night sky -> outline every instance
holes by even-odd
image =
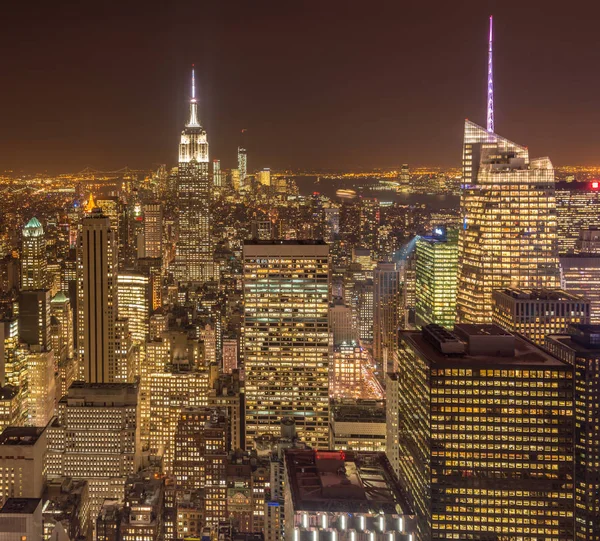
[[[485,123],[487,23],[491,12],[495,18],[496,132],[528,147],[534,156],[549,155],[555,164],[600,164],[600,2],[478,1],[419,2],[391,1],[201,1],[155,7],[149,2],[106,8],[99,3],[24,3],[10,2],[3,6],[0,34],[0,170],[75,172],[88,165],[105,170],[128,166],[146,168],[176,161],[179,134],[186,117],[191,63],[195,63],[199,89],[201,121],[207,130],[213,158],[220,158],[224,167],[233,167],[241,129],[245,127],[250,169],[294,167],[347,169],[397,166],[401,163],[459,166],[464,118]]]

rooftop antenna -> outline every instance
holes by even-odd
[[[191,99],[194,100],[195,100],[195,73],[194,64],[192,64],[192,86]]]
[[[490,133],[494,133],[494,105],[493,82],[493,67],[492,63],[493,51],[493,17],[492,14],[489,18],[489,32],[488,55],[488,65],[487,88],[487,131]]]

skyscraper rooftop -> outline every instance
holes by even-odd
[[[42,236],[44,233],[43,226],[36,217],[32,217],[29,221],[25,226],[23,230],[23,235],[27,237],[35,237]]]

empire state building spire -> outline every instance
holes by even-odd
[[[198,107],[196,98],[195,79],[195,71],[192,64],[192,85],[190,103],[190,114],[188,122],[186,123],[186,127],[201,127],[198,119]]]

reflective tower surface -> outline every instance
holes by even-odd
[[[557,234],[554,175],[553,165],[548,158],[530,160],[527,148],[516,144],[467,120],[465,124],[463,155],[463,183],[461,191],[461,209],[463,224],[459,239],[459,270],[457,304],[457,321],[475,323],[490,322],[492,317],[492,290],[508,287],[534,288],[547,287],[558,287]]]
[[[189,118],[182,133],[179,148],[178,184],[179,224],[179,239],[177,243],[175,273],[177,279],[185,283],[213,280],[213,258],[210,228],[210,203],[212,187],[209,171],[209,156],[207,136],[198,119],[198,107],[195,91],[194,71],[192,69],[192,91]]]

